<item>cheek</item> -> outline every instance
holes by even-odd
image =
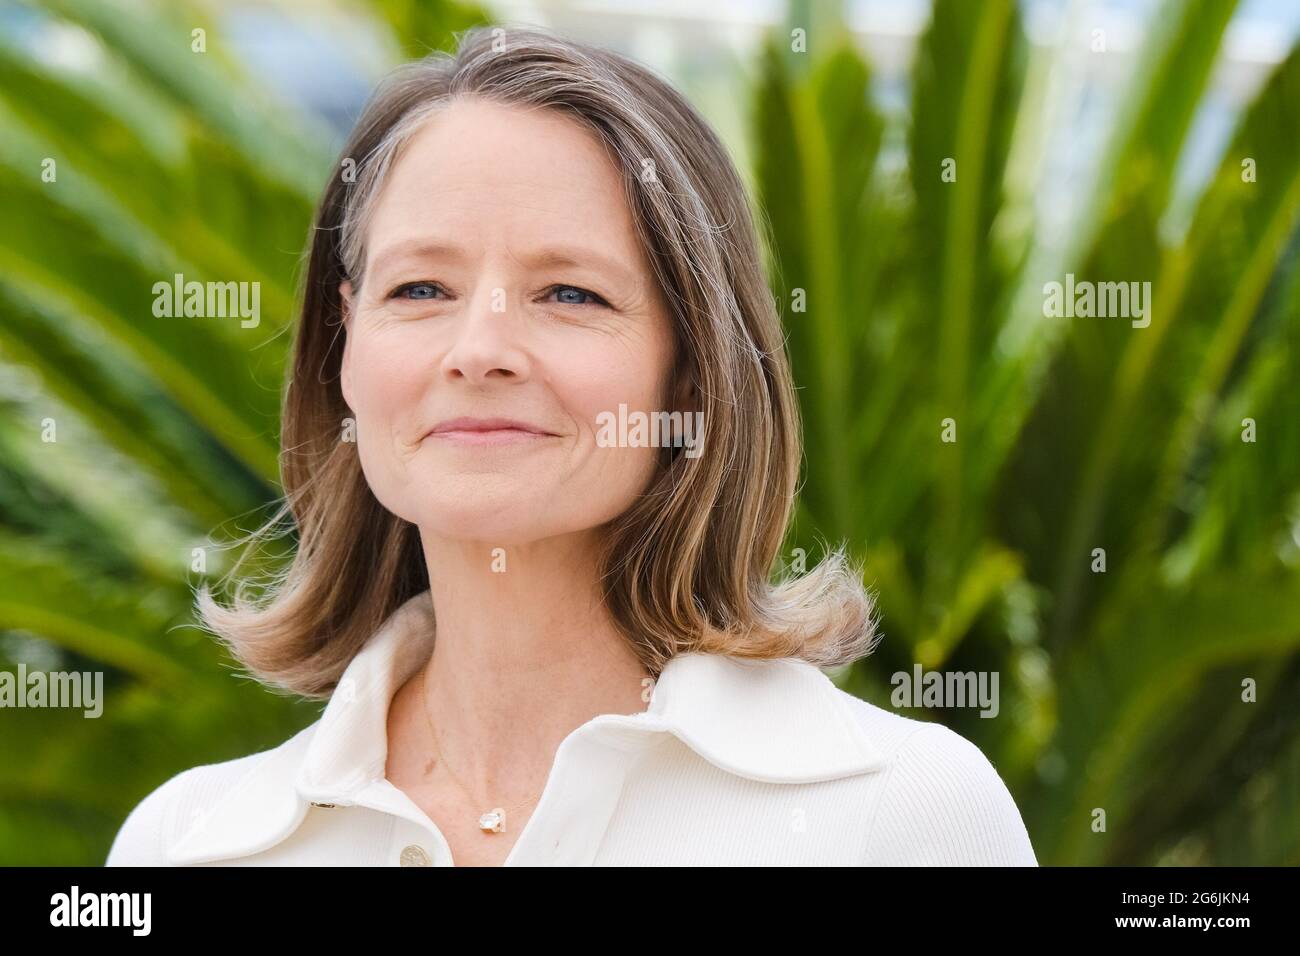
[[[401,491],[409,479],[406,459],[413,453],[412,443],[417,437],[417,416],[426,399],[431,371],[422,349],[402,340],[393,330],[359,335],[352,346],[354,350],[350,358],[352,406],[357,422],[356,434],[357,452],[365,476],[377,498],[390,510],[409,520]]]
[[[377,425],[386,433],[402,415],[416,404],[428,385],[429,368],[418,349],[403,346],[396,335],[363,334],[354,341],[350,358],[353,407],[362,423]]]
[[[600,338],[593,341],[571,344],[569,348],[555,350],[547,362],[549,388],[559,397],[574,420],[585,442],[589,441],[596,452],[623,451],[636,452],[640,449],[611,449],[594,447],[601,416],[607,414],[618,415],[620,404],[626,405],[629,413],[635,410],[650,412],[658,410],[663,399],[661,392],[662,376],[667,357],[660,343],[646,337],[633,341]]]
[[[552,353],[550,385],[578,429],[580,451],[567,481],[573,492],[573,506],[592,526],[617,517],[651,482],[662,454],[660,448],[623,444],[619,434],[614,436],[618,444],[601,443],[602,421],[620,419],[620,405],[626,405],[626,416],[663,410],[663,374],[669,360],[669,350],[658,337],[642,336],[626,339],[598,337],[586,342],[570,342],[570,348]]]

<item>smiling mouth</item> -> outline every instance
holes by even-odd
[[[505,419],[487,419],[459,418],[441,422],[424,437],[463,446],[489,446],[523,444],[560,437],[528,423]]]
[[[453,429],[430,432],[426,438],[466,445],[503,445],[538,441],[559,437],[546,433],[541,433],[518,428],[493,428],[491,429]]]

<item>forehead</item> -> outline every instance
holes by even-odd
[[[424,122],[400,152],[377,199],[370,225],[369,249],[435,234],[455,236],[469,245],[497,238],[534,246],[577,237],[639,261],[639,247],[621,173],[606,147],[589,128],[555,110],[518,107],[469,98],[456,101]]]

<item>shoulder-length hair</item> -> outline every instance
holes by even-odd
[[[394,160],[420,123],[454,98],[471,96],[511,105],[559,110],[596,133],[620,168],[636,227],[672,315],[679,359],[673,374],[691,376],[708,439],[702,456],[666,455],[646,490],[625,513],[604,527],[602,569],[605,601],[613,620],[652,675],[682,651],[699,651],[753,658],[798,657],[820,666],[840,666],[872,653],[877,627],[871,597],[842,549],[833,550],[810,572],[773,579],[774,566],[791,518],[802,454],[800,422],[776,304],[764,273],[760,241],[741,178],[714,131],[679,93],[652,71],[618,54],[535,30],[480,27],[462,33],[455,54],[436,53],[398,68],[376,91],[356,124],[317,212],[283,412],[281,470],[285,495],[279,514],[253,536],[264,536],[289,512],[297,528],[297,552],[260,599],[251,598],[241,580],[228,607],[216,603],[205,584],[196,595],[200,618],[259,681],[308,697],[327,697],[351,659],[392,611],[430,586],[417,527],[383,508],[366,483],[354,442],[341,440],[349,409],[338,384],[343,341],[339,283],[361,281],[367,216]]]

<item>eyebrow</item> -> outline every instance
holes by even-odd
[[[636,271],[621,259],[590,248],[578,246],[549,246],[527,252],[515,258],[527,266],[538,268],[590,267],[607,274],[631,287],[639,285]],[[396,243],[380,250],[375,256],[376,263],[403,260],[445,259],[453,261],[463,261],[468,258],[463,248],[453,243],[420,239],[413,239]]]
[[[376,262],[381,262],[394,260],[442,258],[458,260],[466,258],[463,250],[453,244],[419,239],[401,241],[378,251],[374,257]]]

